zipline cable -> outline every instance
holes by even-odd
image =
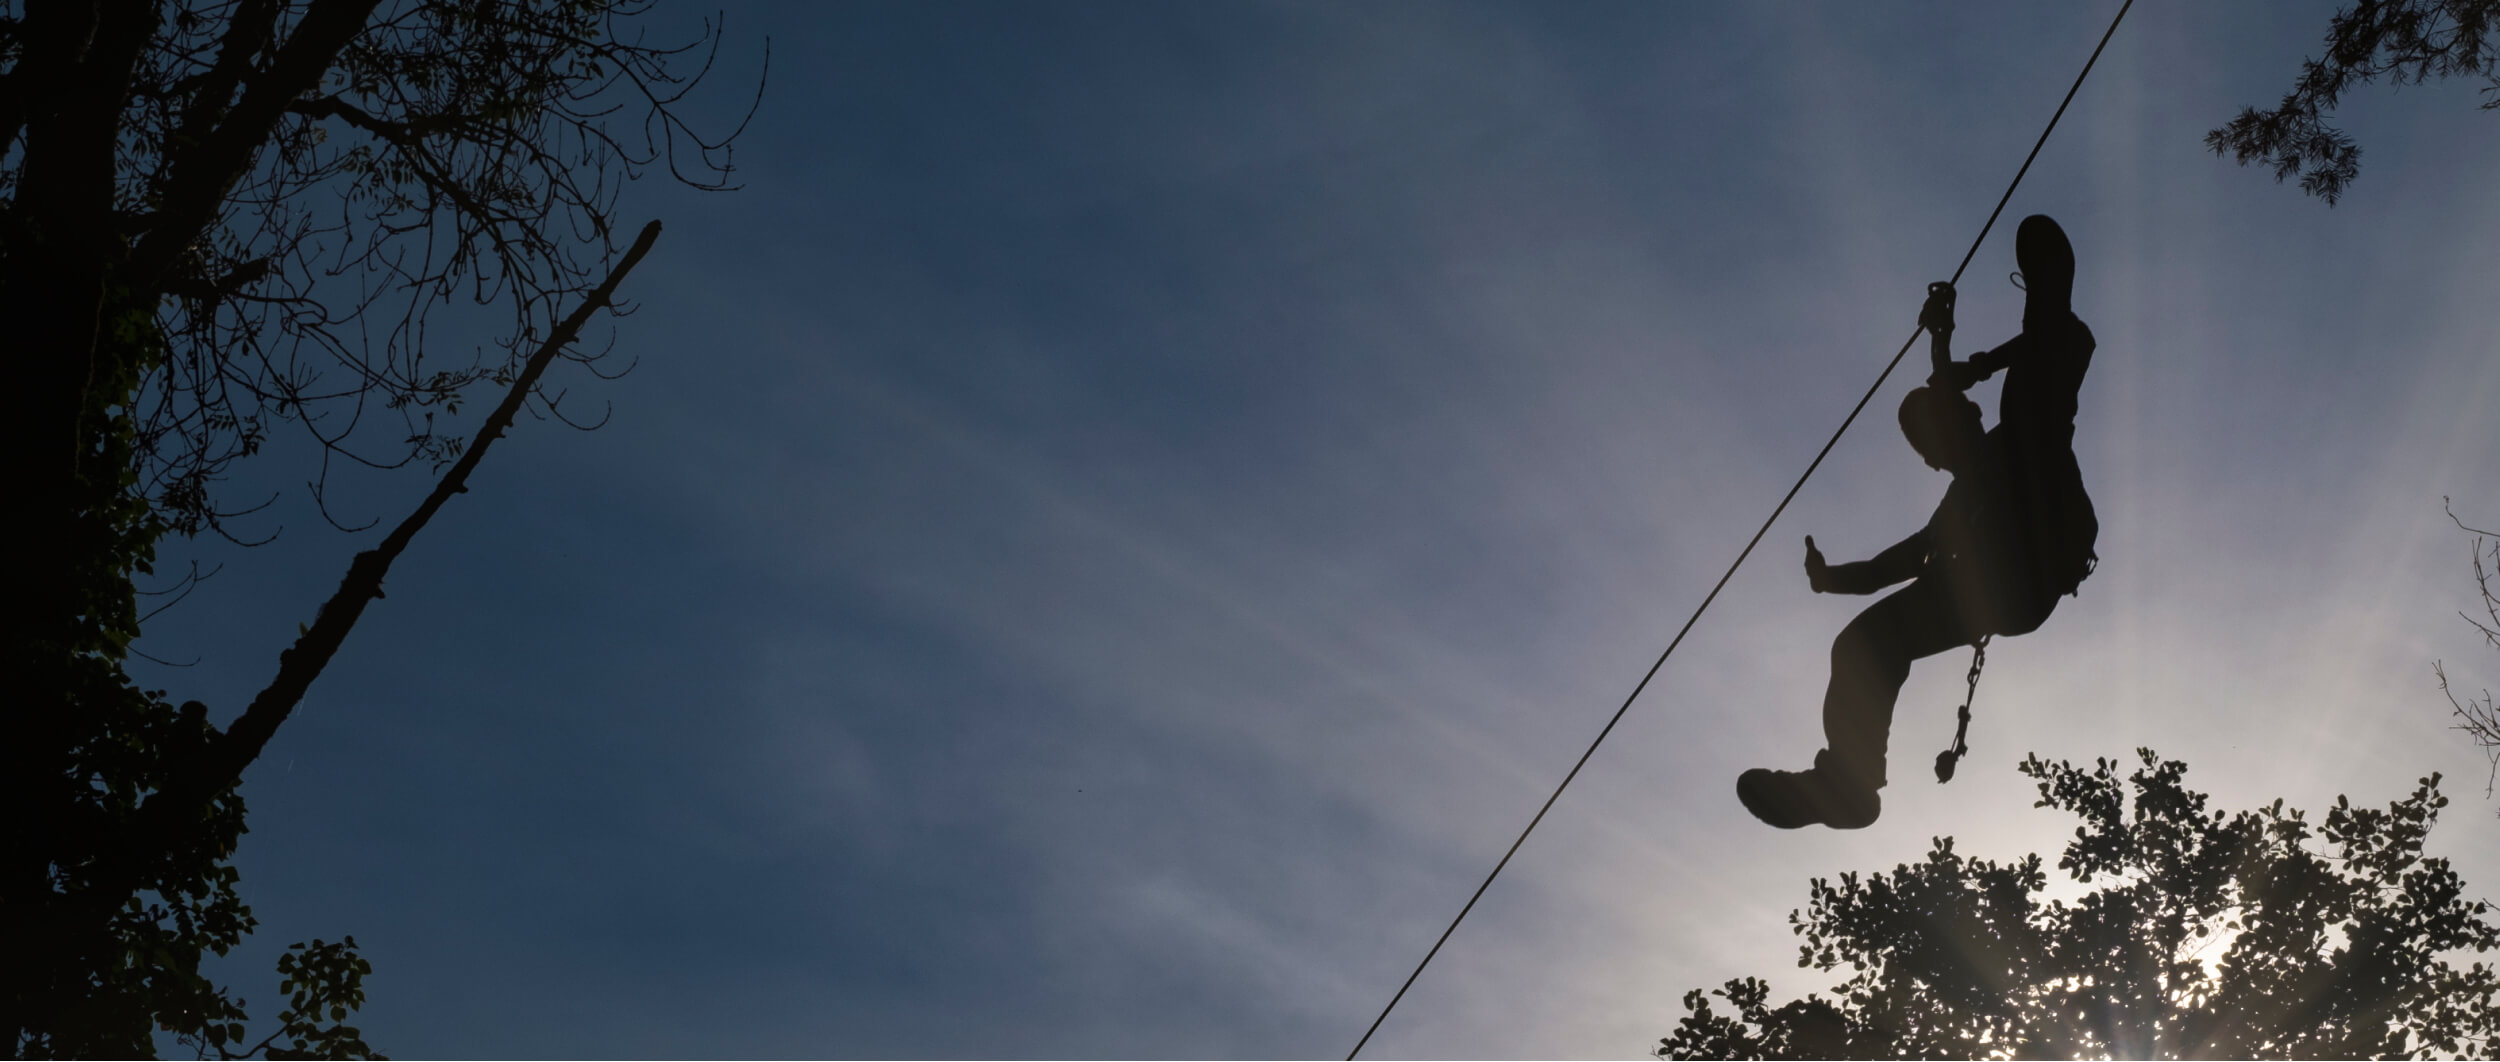
[[[1349,1053],[1346,1060],[1352,1062],[1535,829],[1626,713],[1757,545],[1924,332],[1924,327],[1914,331],[1841,423],[1728,568],[1540,808]],[[1968,250],[1948,283],[1957,284],[2134,2],[2125,0]]]

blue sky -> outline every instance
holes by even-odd
[[[2089,5],[737,4],[727,14],[732,74],[772,37],[773,76],[732,196],[638,186],[624,213],[668,223],[617,338],[639,369],[595,390],[617,413],[599,433],[525,426],[410,551],[342,654],[248,778],[244,886],[264,926],[225,976],[268,1011],[278,946],[352,932],[374,964],[366,1037],[392,1055],[1341,1056],[1913,325],[1924,283],[1948,274],[2116,6]],[[1865,600],[1808,593],[1798,539],[1858,558],[1920,525],[1945,486],[1876,415],[1850,434],[1366,1052],[1378,1056],[1629,1056],[1672,1029],[1682,992],[1752,973],[1807,991],[1785,920],[1813,877],[1916,860],[1938,834],[1991,857],[2054,849],[2071,825],[2035,808],[2015,761],[2163,751],[2226,806],[2392,799],[2437,769],[2460,800],[2432,843],[2484,890],[2500,879],[2481,758],[2446,726],[2432,661],[2472,688],[2500,683],[2500,666],[2454,614],[2471,601],[2466,541],[2440,510],[2498,524],[2500,125],[2464,83],[2357,92],[2341,115],[2366,148],[2362,178],[2336,209],[2206,153],[2202,131],[2287,87],[2333,4],[2140,4],[1964,280],[1965,348],[2015,332],[2010,220],[2051,213],[2078,246],[2077,310],[2100,337],[2076,444],[2102,519],[2102,569],[2037,633],[1993,645],[1962,777],[1938,788],[1920,765],[1949,739],[1966,656],[1924,662],[1904,692],[1884,819],[1859,833],[1767,830],[1734,802],[1735,773],[1811,757],[1828,641]],[[279,545],[196,549],[227,569],[146,636],[164,685],[232,714],[359,547],[291,496],[266,517]],[[425,484],[379,477],[340,495],[394,520]]]

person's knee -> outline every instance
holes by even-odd
[[[1899,650],[1893,632],[1883,624],[1869,621],[1867,615],[1863,615],[1844,627],[1833,643],[1831,657],[1835,671],[1878,671],[1907,667],[1908,659]]]
[[[1835,637],[1830,650],[1830,661],[1833,673],[1838,674],[1856,669],[1861,661],[1869,655],[1869,636],[1854,623],[1846,627]]]

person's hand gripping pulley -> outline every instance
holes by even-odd
[[[1958,390],[1968,389],[1968,382],[1962,381],[1951,358],[1950,341],[1954,326],[1955,289],[1950,282],[1935,282],[1928,285],[1926,298],[1919,315],[1919,324],[1931,337],[1931,374],[1928,384]]]

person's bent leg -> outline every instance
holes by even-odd
[[[1914,660],[1969,644],[1979,636],[1948,581],[1940,572],[1915,581],[1864,610],[1835,639],[1831,653],[1831,674],[1822,709],[1827,746],[1816,758],[1816,771],[1829,773],[1847,790],[1871,792],[1886,785],[1886,756],[1895,703]]]
[[[1827,747],[1816,755],[1814,768],[1805,771],[1747,770],[1737,780],[1738,799],[1758,819],[1783,829],[1818,824],[1839,828],[1860,828],[1874,823],[1882,808],[1878,791],[1885,783],[1885,756],[1895,700],[1914,660],[1970,641],[1966,609],[1945,579],[1930,575],[1881,600],[1851,621],[1834,641],[1824,711]]]

